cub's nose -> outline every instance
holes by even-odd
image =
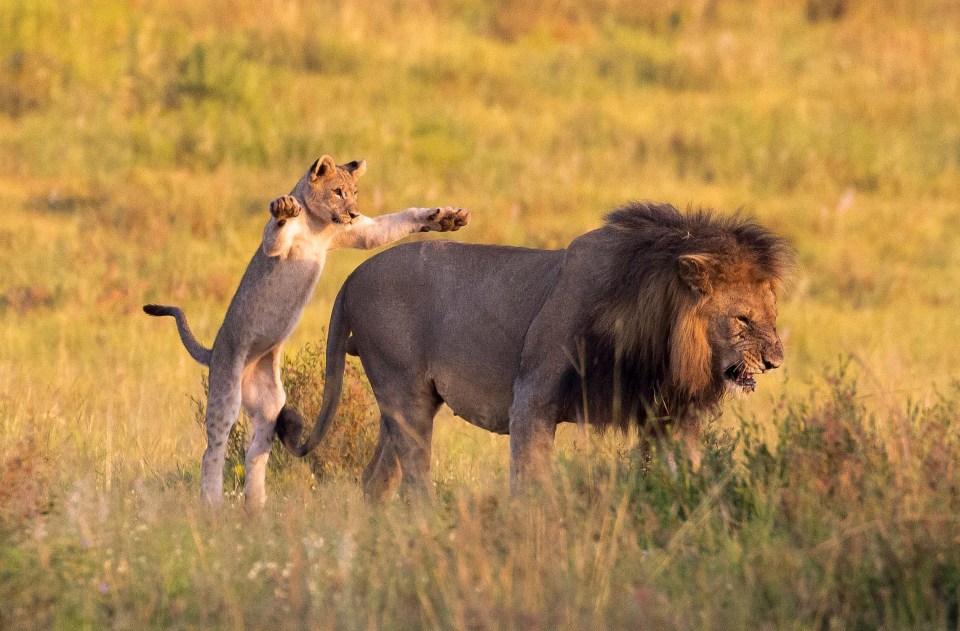
[[[777,358],[773,360],[769,359],[770,358],[765,358],[763,363],[764,363],[765,370],[770,370],[778,368],[782,363],[782,358]]]

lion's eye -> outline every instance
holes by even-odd
[[[740,316],[736,317],[737,322],[746,327],[752,326],[751,325],[751,321],[745,316]]]
[[[333,191],[338,198],[343,199],[344,197],[343,190],[339,188],[338,188]]]

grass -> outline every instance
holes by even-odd
[[[641,466],[635,455],[610,441],[571,451],[557,466],[556,485],[531,504],[508,504],[498,484],[437,481],[441,494],[436,507],[423,512],[397,504],[376,511],[365,506],[351,481],[329,481],[313,489],[302,469],[281,471],[283,490],[266,515],[250,517],[236,505],[217,515],[205,514],[192,501],[194,480],[137,480],[124,492],[105,493],[82,479],[59,501],[16,516],[23,524],[3,548],[2,614],[10,623],[40,626],[280,626],[408,628],[421,626],[462,628],[573,627],[727,628],[766,625],[776,628],[891,628],[956,626],[960,591],[957,503],[957,392],[952,392],[930,408],[909,407],[882,418],[867,412],[850,377],[833,376],[813,400],[777,406],[777,449],[771,452],[757,423],[745,422],[737,432],[709,431],[705,465],[699,472],[672,469],[663,453]],[[21,476],[23,464],[6,462],[3,476]]]
[[[950,2],[616,2],[611,0],[344,4],[328,2],[100,2],[0,0],[0,395],[0,626],[15,628],[185,627],[498,628],[942,628],[958,626],[958,417],[960,358],[949,343],[960,335],[960,206],[960,15]],[[748,211],[792,240],[798,270],[780,311],[788,362],[747,400],[731,401],[704,440],[705,468],[673,471],[662,453],[645,463],[628,438],[590,437],[564,427],[553,488],[525,506],[506,499],[507,443],[446,415],[439,420],[434,452],[437,506],[421,512],[396,503],[379,512],[363,506],[355,479],[372,442],[374,410],[357,368],[351,369],[341,435],[311,465],[273,457],[265,515],[245,516],[234,495],[222,515],[207,515],[199,507],[197,477],[204,440],[191,399],[203,400],[202,372],[180,348],[173,331],[138,312],[145,301],[183,305],[199,338],[209,343],[260,234],[267,206],[320,154],[369,160],[360,200],[368,214],[446,202],[471,208],[474,222],[457,239],[559,248],[625,200],[643,198]],[[293,395],[316,403],[318,356],[332,299],[343,278],[367,253],[336,252],[288,349],[288,385]]]

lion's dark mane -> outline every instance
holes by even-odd
[[[583,324],[572,354],[573,364],[560,384],[561,418],[626,429],[632,424],[643,425],[650,417],[677,422],[717,409],[725,391],[723,378],[711,371],[706,383],[694,389],[689,385],[697,380],[695,375],[677,373],[676,365],[671,366],[671,341],[678,323],[696,309],[701,297],[678,276],[681,255],[705,255],[718,262],[717,283],[745,280],[755,282],[771,281],[778,288],[790,262],[790,252],[785,242],[770,231],[737,214],[722,217],[702,208],[681,213],[673,205],[635,202],[609,213],[603,230],[605,260],[597,261],[599,279],[593,308]],[[705,353],[709,362],[710,350],[692,347],[676,349],[681,353]]]

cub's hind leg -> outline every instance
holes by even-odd
[[[231,430],[237,419],[241,403],[241,384],[244,366],[242,357],[238,357],[237,353],[215,346],[211,358],[209,378],[209,390],[205,421],[207,436],[207,447],[202,458],[201,469],[201,495],[208,504],[219,506],[223,499],[223,472],[227,440]]]
[[[242,403],[253,425],[253,434],[247,449],[245,459],[245,482],[244,493],[246,506],[252,509],[261,508],[265,503],[265,479],[267,463],[275,432],[277,418],[287,399],[280,380],[281,349],[279,345],[246,367],[243,373],[242,384]]]

